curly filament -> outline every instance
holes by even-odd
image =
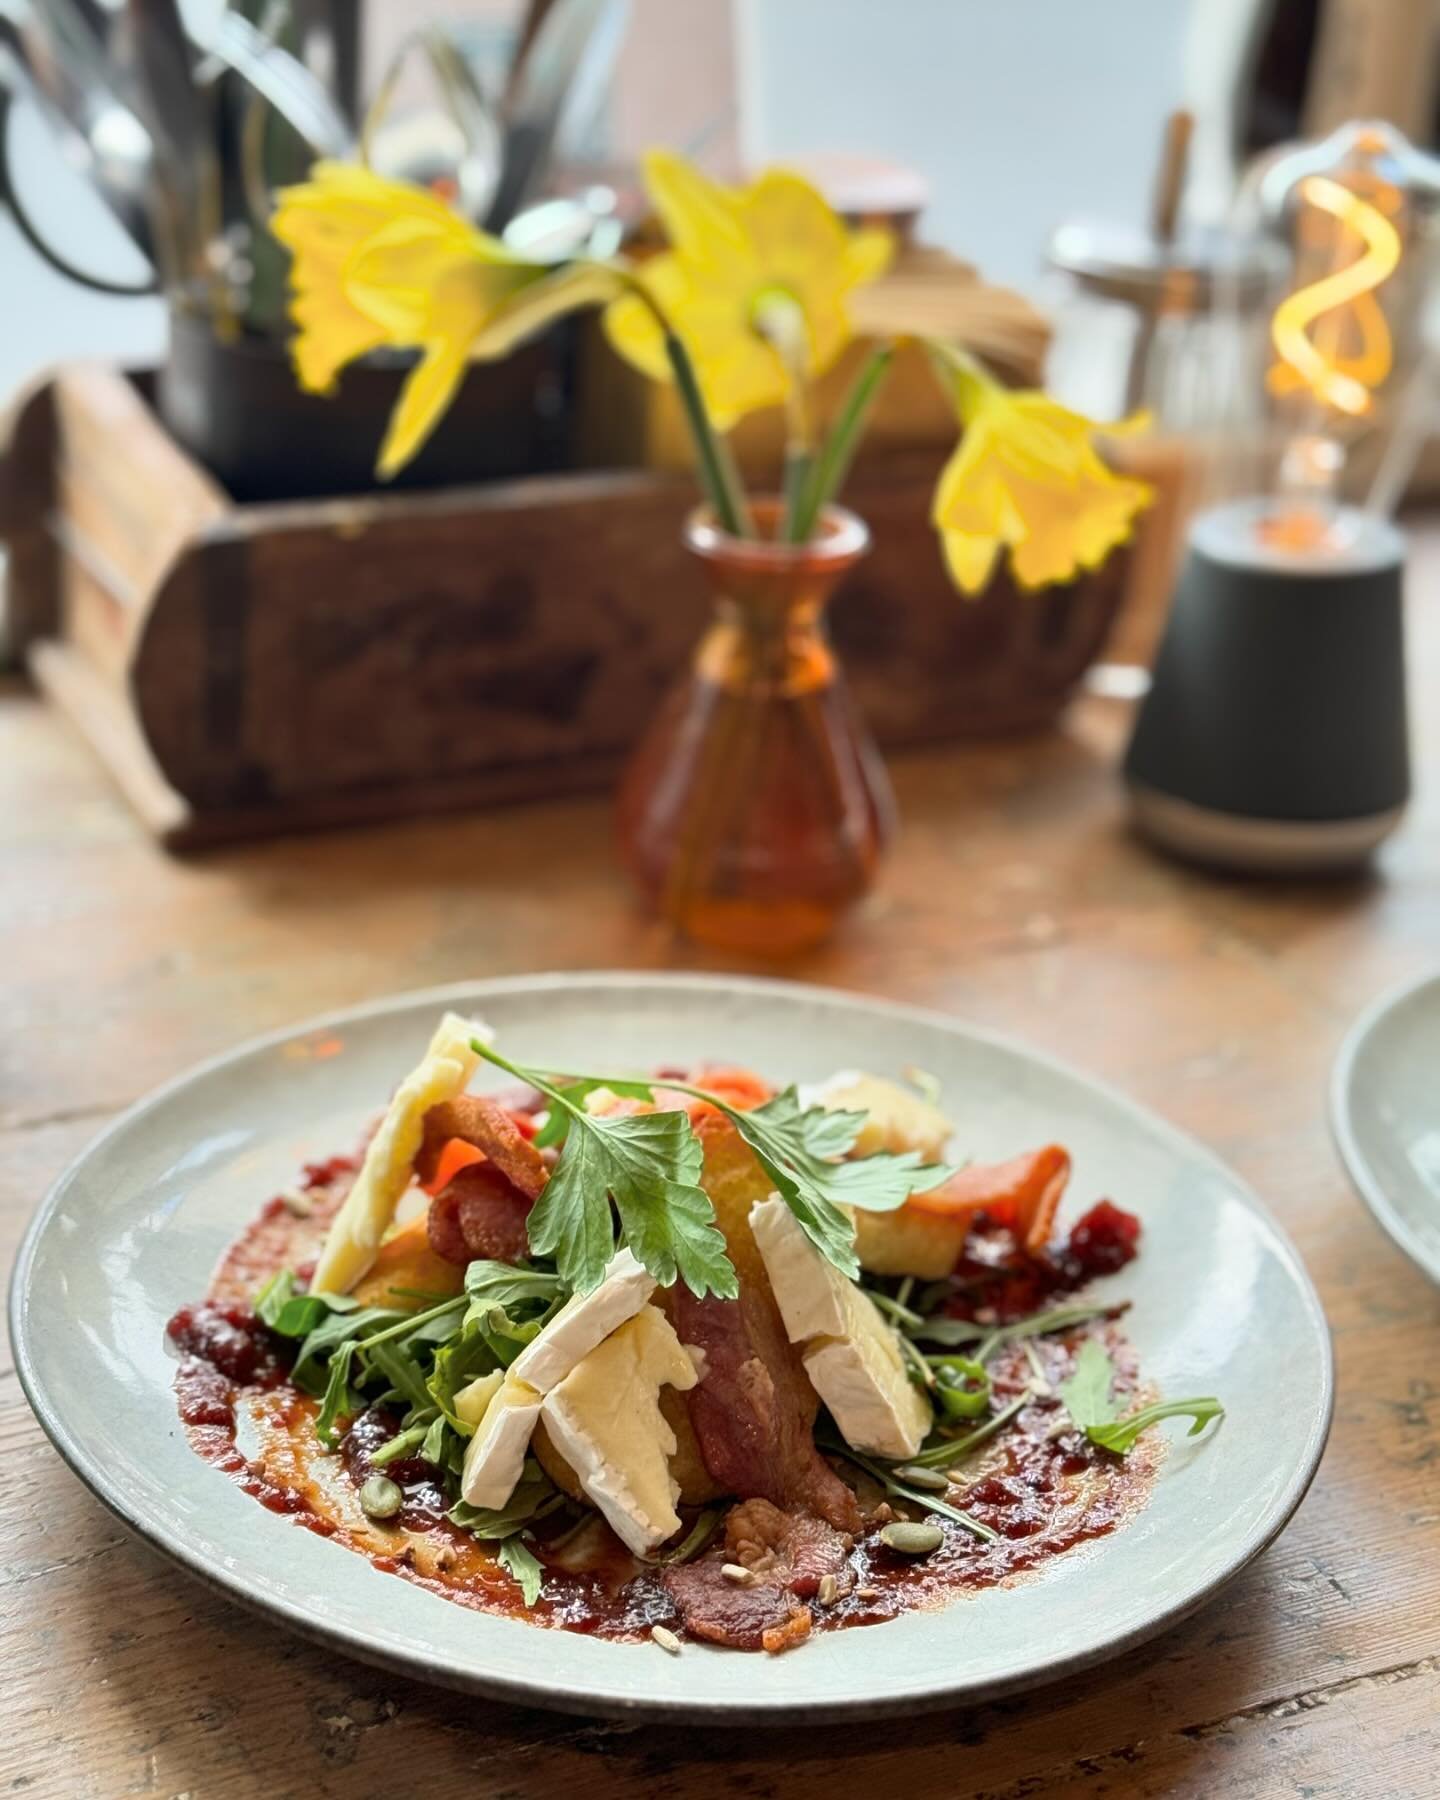
[[[1400,263],[1400,234],[1376,207],[1341,184],[1325,177],[1311,176],[1301,186],[1302,199],[1330,215],[1361,238],[1366,249],[1350,266],[1296,291],[1276,308],[1270,333],[1281,363],[1271,369],[1268,381],[1273,392],[1282,393],[1302,386],[1338,411],[1360,418],[1372,407],[1372,390],[1388,375],[1393,360],[1389,328],[1372,294]],[[1318,349],[1308,334],[1308,327],[1328,312],[1353,305],[1365,341],[1362,353],[1346,365]]]

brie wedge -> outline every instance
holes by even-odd
[[[510,1372],[499,1381],[464,1455],[461,1480],[462,1498],[472,1506],[496,1510],[507,1504],[520,1480],[534,1427],[541,1413],[542,1396]]]
[[[662,1386],[688,1391],[698,1380],[692,1361],[664,1314],[648,1304],[578,1363],[543,1400],[543,1416],[547,1432],[589,1498],[628,1548],[644,1555],[678,1531],[681,1522],[675,1507],[680,1489],[669,1468],[678,1443],[659,1406]]]
[[[614,1254],[599,1285],[588,1294],[571,1297],[513,1363],[512,1372],[542,1394],[548,1393],[611,1333],[638,1314],[656,1288],[656,1282],[627,1247]]]
[[[454,1099],[464,1091],[480,1059],[470,1046],[472,1037],[488,1041],[493,1035],[487,1026],[448,1013],[442,1019],[422,1062],[402,1081],[368,1147],[357,1178],[331,1225],[311,1282],[311,1292],[348,1293],[368,1271],[395,1216],[396,1207],[412,1181],[414,1159],[422,1142],[425,1114],[437,1104]]]
[[[830,1411],[843,1437],[854,1449],[894,1459],[915,1455],[933,1423],[930,1405],[910,1379],[897,1335],[868,1295],[822,1257],[784,1201],[774,1196],[753,1206],[749,1221],[791,1342],[802,1346],[802,1359],[813,1386]]]

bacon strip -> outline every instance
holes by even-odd
[[[440,1158],[450,1140],[458,1138],[475,1146],[531,1201],[537,1198],[547,1182],[549,1170],[542,1156],[502,1106],[485,1096],[468,1095],[434,1106],[425,1116],[423,1141],[415,1163],[415,1174],[423,1185],[433,1180]]]
[[[432,1199],[427,1216],[427,1232],[431,1248],[445,1260],[462,1267],[478,1257],[513,1263],[528,1255],[527,1217],[532,1203],[494,1164],[486,1161],[461,1170],[443,1191]]]

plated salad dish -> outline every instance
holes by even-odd
[[[459,1604],[601,1638],[782,1653],[817,1633],[874,1623],[997,1585],[1125,1526],[1163,1475],[1165,1418],[1199,1433],[1223,1415],[1220,1400],[1154,1393],[1125,1335],[1125,1299],[1109,1281],[1141,1251],[1141,1220],[1106,1196],[1067,1203],[1071,1159],[1059,1144],[1022,1145],[1003,1163],[966,1163],[943,1096],[918,1072],[844,1072],[808,1089],[784,1084],[785,1072],[706,1065],[641,1072],[524,1066],[505,1055],[483,1023],[447,1013],[359,1151],[306,1167],[294,1188],[270,1200],[224,1257],[207,1294],[169,1320],[180,1415],[193,1448],[268,1508]],[[471,1093],[480,1071],[509,1086]]]

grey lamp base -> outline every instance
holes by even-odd
[[[1332,537],[1306,551],[1279,548],[1267,530],[1270,502],[1254,498],[1197,515],[1148,694],[1141,705],[1124,766],[1137,826],[1146,839],[1186,860],[1262,874],[1298,875],[1337,872],[1358,866],[1399,823],[1409,792],[1401,591],[1404,541],[1391,524],[1351,510],[1338,512]]]
[[[1159,848],[1182,859],[1237,872],[1282,876],[1336,875],[1357,871],[1400,823],[1406,810],[1403,804],[1370,816],[1332,821],[1299,821],[1252,818],[1203,807],[1130,781],[1128,785],[1134,828]]]

